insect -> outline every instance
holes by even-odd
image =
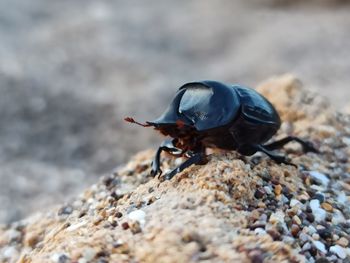
[[[215,81],[207,80],[187,83],[180,87],[168,108],[157,120],[140,123],[129,117],[125,118],[126,121],[146,127],[153,127],[164,135],[172,137],[171,141],[166,139],[159,147],[153,160],[151,173],[153,176],[163,174],[160,165],[160,156],[163,151],[175,156],[184,156],[189,158],[169,173],[165,175],[165,179],[169,179],[186,168],[193,164],[204,164],[206,159],[205,150],[208,147],[226,150],[234,150],[243,155],[249,156],[259,151],[264,153],[277,163],[293,164],[287,161],[285,156],[277,154],[272,151],[282,147],[289,142],[296,141],[303,147],[303,152],[318,152],[311,143],[294,136],[288,136],[282,139],[268,144],[264,144],[277,132],[281,124],[280,118],[276,110],[269,101],[253,89],[239,85],[229,85]]]

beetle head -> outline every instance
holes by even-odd
[[[194,128],[188,125],[183,121],[180,119],[176,120],[175,123],[165,123],[167,124],[145,121],[147,122],[143,123],[136,121],[131,117],[127,117],[123,119],[125,120],[125,121],[139,125],[143,127],[154,127],[154,129],[159,131],[161,133],[166,136],[169,136],[174,138],[178,138],[186,136],[190,133],[188,132],[194,132],[195,130]]]
[[[127,117],[124,119],[125,121],[139,125],[143,127],[153,127],[164,135],[168,135],[174,138],[180,137],[184,134],[186,134],[189,130],[193,130],[192,122],[184,116],[180,115],[178,111],[179,105],[182,97],[186,90],[178,90],[175,97],[171,103],[165,111],[160,117],[153,121],[146,121],[145,123],[141,123],[136,121],[131,117]]]

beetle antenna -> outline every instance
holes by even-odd
[[[143,127],[149,127],[153,125],[146,123],[141,123],[136,121],[131,117],[125,117],[124,119],[125,121],[139,125]]]

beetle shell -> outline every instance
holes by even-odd
[[[201,81],[197,82],[191,82],[180,87],[173,100],[167,109],[159,118],[154,121],[147,122],[165,135],[168,135],[174,138],[190,137],[202,142],[205,147],[214,147],[229,150],[236,150],[245,155],[250,155],[256,152],[247,145],[258,144],[262,144],[268,140],[276,133],[280,126],[281,122],[277,112],[270,102],[254,90],[240,85],[228,85],[215,81]],[[188,139],[187,144],[192,143]]]
[[[280,119],[277,112],[270,102],[254,90],[240,85],[228,85],[215,81],[202,81],[198,82],[191,82],[180,87],[168,109],[157,119],[148,123],[156,127],[167,125],[175,125],[179,120],[185,124],[193,127],[198,131],[204,131],[224,126],[230,124],[239,114],[241,110],[246,120],[257,124],[277,126],[278,129],[280,125]]]
[[[180,120],[185,124],[193,127],[198,131],[203,131],[223,126],[229,124],[237,115],[240,105],[239,97],[235,89],[216,81],[203,81],[201,82],[193,82],[183,85],[178,91],[173,101],[163,115],[156,120],[148,123],[155,125],[170,125],[175,123]]]

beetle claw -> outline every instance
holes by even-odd
[[[150,174],[152,177],[156,177],[158,175],[159,178],[162,174],[162,170],[160,168],[156,169],[152,168],[150,172]]]

